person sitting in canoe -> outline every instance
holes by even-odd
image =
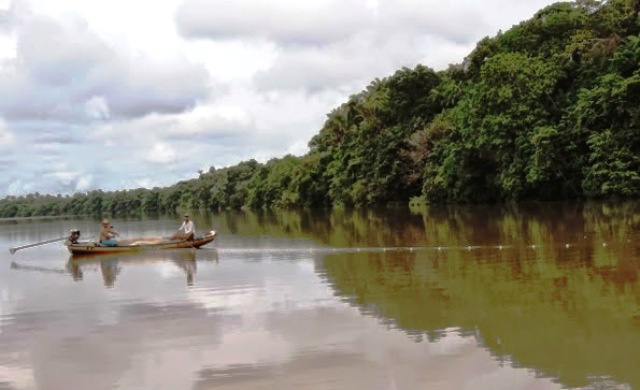
[[[178,240],[176,239],[187,241],[192,241],[195,237],[195,227],[193,221],[189,220],[189,215],[184,215],[184,220],[181,226],[176,234],[171,239]]]
[[[104,246],[116,246],[118,241],[114,238],[120,235],[114,230],[110,225],[109,220],[105,219],[102,222],[102,227],[100,231],[99,242]]]

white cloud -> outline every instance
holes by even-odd
[[[487,27],[484,13],[481,8],[471,6],[461,7],[461,1],[411,0],[379,0],[377,11],[378,17],[377,24],[374,28],[385,35],[400,33],[405,36],[418,35],[427,35],[462,44],[474,43],[479,31],[486,31]]]
[[[16,196],[19,195],[23,195],[32,192],[34,189],[34,182],[26,182],[20,179],[15,179],[10,181],[7,187],[6,195],[12,195]]]
[[[159,164],[166,164],[175,162],[178,158],[177,154],[173,148],[167,144],[163,143],[156,143],[153,147],[146,155],[146,160],[152,163]]]
[[[220,83],[230,82],[247,84],[251,82],[253,76],[256,72],[269,69],[278,54],[279,48],[275,43],[263,40],[256,40],[242,41],[238,40],[230,41],[214,41],[193,40],[184,42],[184,48],[188,59],[196,63],[204,63],[212,78]]]
[[[373,20],[373,13],[362,0],[310,0],[300,1],[272,0],[268,2],[252,0],[236,0],[232,2],[221,0],[187,0],[178,10],[176,19],[179,30],[184,35],[190,37],[219,39],[254,38],[266,38],[289,44],[324,44],[337,41],[356,33]]]
[[[415,0],[380,0],[376,1],[356,0],[311,0],[296,2],[284,0],[274,0],[267,2],[256,0],[239,0],[232,2],[221,0],[186,0],[178,10],[176,20],[179,30],[184,36],[192,38],[207,38],[216,40],[249,38],[254,39],[261,38],[270,39],[286,45],[324,45],[350,39],[364,32],[376,32],[381,35],[395,34],[400,31],[410,34],[438,36],[467,44],[475,38],[475,31],[485,28],[482,10],[477,7],[459,7],[459,1],[451,2]]]
[[[16,139],[15,135],[10,131],[5,121],[1,118],[0,119],[0,148],[7,147],[12,145],[15,143]]]
[[[1,34],[1,26],[0,29],[0,63],[8,59],[15,58],[16,47],[15,46],[15,39],[11,36],[7,34]]]
[[[255,124],[247,112],[238,106],[226,106],[222,104],[201,105],[188,112],[162,115],[154,113],[140,118],[117,121],[111,121],[97,125],[91,137],[97,140],[106,140],[125,137],[129,140],[137,141],[148,144],[150,140],[202,140],[209,141],[229,137],[248,135],[255,130]]]
[[[93,176],[89,174],[83,174],[83,175],[79,177],[76,183],[76,191],[85,191],[91,188],[93,179]]]
[[[110,115],[108,104],[105,98],[100,96],[93,96],[85,102],[85,111],[89,117],[97,119],[109,119]]]
[[[328,112],[377,77],[385,77],[401,67],[422,63],[440,70],[450,63],[462,61],[478,39],[523,20],[552,1],[462,0],[441,1],[431,0],[312,0],[308,1],[216,0],[113,0],[106,2],[83,0],[15,0],[0,8],[0,116],[0,145],[5,145],[0,163],[0,194],[32,192],[69,192],[96,188],[113,189],[167,185],[196,174],[198,168],[227,166],[252,157],[262,161],[289,153],[304,154],[308,140],[320,129]],[[21,144],[20,159],[9,152],[15,143]]]
[[[156,182],[149,178],[142,178],[144,179],[139,179],[135,181],[136,185],[141,188],[146,188],[150,189],[155,187],[158,186]]]
[[[472,49],[476,41],[487,35],[495,34],[499,28],[507,28],[524,18],[532,16],[537,9],[552,2],[541,0],[529,0],[512,7],[503,0],[492,0],[480,3],[469,0],[440,1],[436,0],[352,0],[344,2],[319,0],[300,2],[279,0],[266,3],[260,0],[243,0],[230,3],[222,0],[186,0],[178,10],[176,20],[180,32],[187,38],[209,39],[214,44],[225,42],[269,40],[278,47],[270,67],[255,70],[254,81],[259,90],[270,91],[300,90],[312,93],[327,90],[341,90],[345,97],[363,88],[374,78],[387,76],[403,66],[413,67],[420,62],[440,70],[452,63],[459,63]]]
[[[60,172],[54,172],[47,175],[48,176],[53,178],[57,180],[61,183],[65,185],[68,185],[77,180],[81,174],[78,172],[74,172],[62,171]]]
[[[160,60],[122,48],[111,47],[92,30],[82,18],[68,17],[58,20],[43,16],[24,16],[16,30],[16,59],[7,61],[0,69],[0,87],[6,95],[0,102],[0,113],[11,119],[49,118],[73,120],[91,120],[93,112],[88,115],[81,105],[94,99],[102,99],[110,114],[117,117],[132,117],[143,116],[151,112],[161,112],[174,113],[189,109],[208,94],[208,75],[203,66],[190,63],[185,57],[177,56]]]
[[[72,192],[85,191],[91,188],[93,178],[92,175],[82,171],[56,171],[44,175],[45,178],[53,179],[55,183],[54,185],[62,192]]]
[[[11,30],[14,21],[12,5],[11,1],[5,0],[0,0],[0,33],[5,33]]]
[[[271,66],[257,70],[253,79],[260,90],[302,90],[313,93],[329,89],[342,89],[348,95],[365,86],[373,78],[386,76],[402,66],[413,66],[425,60],[428,66],[443,68],[454,61],[458,63],[487,28],[482,7],[474,6],[461,7],[455,2],[404,0],[385,0],[315,1],[295,2],[283,0],[265,2],[257,0],[243,0],[230,3],[219,0],[186,0],[178,10],[176,20],[181,33],[187,38],[208,38],[217,44],[229,40],[270,40],[279,47]]]
[[[359,38],[321,47],[309,47],[297,48],[284,51],[276,59],[270,69],[256,73],[255,80],[256,86],[262,90],[301,90],[312,92],[340,89],[348,95],[359,91],[376,78],[386,76],[403,67],[414,67],[420,63],[437,68],[443,68],[451,63],[452,53],[463,55],[468,53],[471,47],[467,45],[461,45],[451,41],[444,41],[438,37],[425,36],[417,37],[390,35],[383,39],[372,35],[357,37]],[[430,55],[435,52],[440,55]],[[448,56],[441,56],[442,52]]]

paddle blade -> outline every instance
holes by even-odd
[[[9,251],[12,255],[16,253],[15,252],[18,250],[15,248],[10,248]]]

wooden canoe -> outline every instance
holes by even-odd
[[[133,252],[138,252],[154,250],[179,249],[184,248],[199,248],[213,241],[217,235],[216,231],[212,231],[201,237],[196,237],[193,241],[173,240],[162,241],[151,243],[138,243],[113,246],[103,246],[95,242],[79,242],[66,245],[72,255],[101,254],[107,254]]]

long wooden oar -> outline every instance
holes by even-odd
[[[35,247],[52,243],[61,241],[66,239],[69,237],[61,237],[63,238],[59,238],[41,242],[15,247],[10,248],[9,251],[11,254],[15,254],[15,252],[19,250],[28,248]]]

